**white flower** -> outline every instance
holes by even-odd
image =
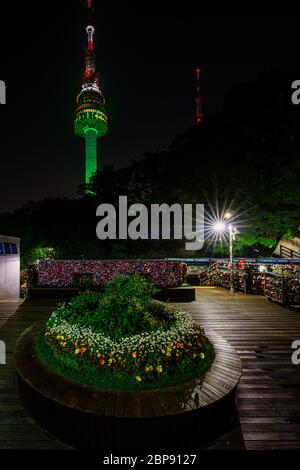
[[[160,328],[153,332],[149,333],[143,333],[129,337],[125,337],[117,341],[100,333],[95,333],[91,328],[78,326],[60,318],[60,313],[59,308],[53,312],[46,325],[46,330],[51,336],[55,337],[63,335],[67,342],[75,342],[87,344],[89,340],[94,347],[88,349],[91,353],[98,354],[106,354],[118,350],[120,355],[126,355],[133,350],[139,354],[139,351],[149,353],[153,353],[157,350],[170,345],[175,349],[177,341],[182,341],[184,337],[193,333],[193,329],[195,325],[190,314],[176,307],[168,305],[163,305],[174,322],[172,326],[167,330]]]

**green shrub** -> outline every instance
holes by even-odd
[[[151,331],[155,326],[155,320],[150,312],[150,307],[153,295],[156,291],[155,287],[147,280],[136,275],[130,276],[121,276],[108,283],[104,293],[95,312],[95,316],[96,320],[94,326],[95,332],[103,332],[114,339],[118,339],[143,332]]]
[[[81,293],[67,304],[62,304],[58,309],[59,315],[71,323],[84,326],[89,327],[95,332],[102,332],[106,335],[114,339],[125,337],[144,332],[150,331],[159,326],[163,327],[166,322],[167,318],[162,309],[152,306],[152,298],[157,289],[147,280],[137,275],[127,275],[118,277],[106,284],[104,293],[98,293],[87,291]]]

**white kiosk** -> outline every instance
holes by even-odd
[[[19,299],[20,295],[20,240],[19,238],[4,236],[0,235],[0,300],[11,299]]]

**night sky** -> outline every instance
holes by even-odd
[[[100,141],[100,160],[102,164],[112,164],[117,168],[123,166],[132,158],[140,158],[144,152],[167,149],[173,137],[193,123],[195,85],[194,68],[199,64],[202,68],[203,113],[207,115],[221,108],[224,94],[233,86],[242,82],[254,80],[260,72],[267,71],[277,66],[300,68],[300,39],[299,30],[300,16],[196,16],[192,11],[177,16],[149,13],[116,13],[114,9],[97,0],[97,63],[101,78],[101,87],[106,99],[110,125],[109,133]],[[86,24],[84,0],[68,2],[27,2],[21,7],[10,1],[10,9],[6,14],[1,7],[0,54],[0,79],[7,82],[7,106],[0,106],[0,211],[11,210],[31,199],[35,200],[50,196],[75,196],[77,188],[84,181],[84,141],[73,134],[73,116],[76,94],[80,89],[84,55],[85,28]]]

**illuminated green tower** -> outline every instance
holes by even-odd
[[[93,9],[92,0],[88,0],[89,24],[86,29],[87,35],[87,45],[85,67],[83,78],[82,87],[80,92],[77,97],[77,104],[74,123],[75,134],[85,138],[86,148],[85,152],[86,158],[85,183],[89,183],[92,175],[96,172],[98,166],[97,161],[97,139],[105,135],[108,129],[107,119],[107,115],[104,107],[105,103],[105,99],[99,87],[100,80],[99,75],[96,70],[96,54],[94,46],[94,38],[95,28],[92,24],[93,14]]]

